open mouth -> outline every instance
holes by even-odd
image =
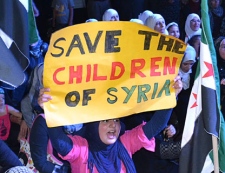
[[[114,131],[110,131],[107,133],[107,137],[110,139],[114,139],[116,136],[116,131],[112,130]]]

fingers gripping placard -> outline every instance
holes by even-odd
[[[94,22],[76,25],[68,27],[53,34],[50,42],[49,49],[46,55],[44,65],[44,86],[50,88],[53,99],[44,105],[47,122],[49,126],[55,126],[94,121],[105,119],[116,118],[126,116],[140,112],[175,107],[176,101],[174,91],[171,87],[174,79],[178,72],[179,66],[185,50],[186,46],[182,41],[170,36],[163,35],[145,26],[131,22]]]

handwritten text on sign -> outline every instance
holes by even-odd
[[[105,119],[116,118],[125,116],[140,112],[174,107],[176,103],[175,95],[172,88],[173,80],[178,73],[178,69],[186,47],[182,41],[170,36],[163,35],[145,26],[131,22],[92,22],[68,27],[53,34],[51,40],[48,51],[45,58],[44,69],[44,86],[50,88],[53,100],[45,104],[45,110],[47,122],[49,126],[55,126],[94,121]]]

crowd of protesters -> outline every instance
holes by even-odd
[[[34,60],[33,65],[27,72],[27,77],[26,81],[19,89],[13,90],[9,90],[4,86],[0,86],[0,144],[5,152],[0,151],[0,173],[4,172],[8,169],[18,166],[29,166],[29,158],[34,166],[31,170],[35,172],[47,173],[88,172],[106,172],[110,170],[114,172],[167,173],[178,173],[179,163],[179,158],[173,159],[161,159],[153,151],[157,140],[164,140],[169,137],[175,141],[181,141],[187,110],[188,102],[194,80],[195,73],[200,53],[201,23],[201,0],[105,0],[54,0],[50,1],[42,0],[35,0],[32,2],[33,19],[34,17],[37,25],[36,32],[37,38],[29,43],[30,55]],[[50,90],[45,88],[41,90],[41,97],[38,104],[38,98],[40,90],[43,86],[42,81],[44,56],[52,33],[69,26],[87,22],[97,22],[99,21],[130,21],[145,25],[161,34],[170,35],[185,42],[187,47],[182,60],[179,71],[180,78],[176,79],[175,84],[177,90],[177,106],[172,110],[162,110],[154,112],[147,112],[125,118],[121,121],[118,119],[108,120],[87,124],[78,124],[55,128],[48,128],[44,116],[43,103],[52,98],[48,95],[42,93]],[[213,38],[217,55],[218,68],[221,82],[221,111],[225,113],[225,22],[225,3],[220,0],[208,0],[210,24]],[[116,130],[108,132],[114,138],[114,142],[104,141],[104,136],[99,129],[109,128],[114,125]],[[21,156],[21,144],[24,139],[29,139],[30,155]],[[164,121],[160,121],[155,114],[159,114],[164,117]],[[7,153],[13,157],[9,161],[5,159]],[[131,136],[137,140],[135,142],[131,140]],[[180,79],[182,84],[182,90],[180,87]],[[86,133],[89,129],[93,133]],[[132,130],[128,133],[125,133],[126,130]],[[53,144],[49,146],[50,139]],[[147,124],[141,124],[144,120]],[[110,164],[113,159],[114,165]],[[73,135],[73,137],[68,137],[68,135]]]

